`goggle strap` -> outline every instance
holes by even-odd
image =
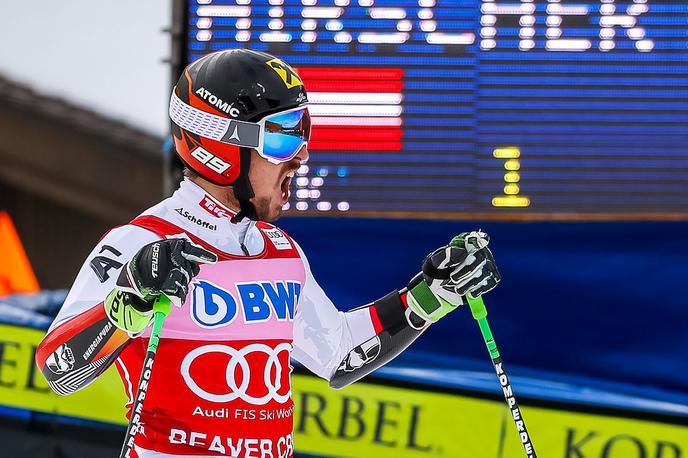
[[[259,124],[229,119],[202,111],[185,103],[173,93],[170,102],[169,114],[172,121],[181,128],[197,135],[228,144],[252,148],[259,148],[261,128]]]

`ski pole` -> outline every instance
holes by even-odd
[[[166,295],[161,294],[154,304],[153,308],[154,314],[154,321],[145,358],[143,364],[130,417],[124,441],[119,457],[122,458],[129,458],[134,445],[135,439],[140,422],[140,416],[150,380],[154,361],[162,329],[165,319],[170,312],[170,300]]]
[[[504,370],[502,360],[487,320],[487,311],[481,296],[473,300],[470,296],[466,296],[474,319],[478,322],[484,341],[489,353],[503,391],[504,396],[518,430],[520,439],[526,452],[526,456],[530,458],[536,458],[536,454],[534,449],[521,412],[512,389],[508,376]]]

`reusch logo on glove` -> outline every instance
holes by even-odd
[[[267,321],[272,318],[278,321],[293,321],[295,308],[301,291],[301,282],[292,281],[250,283],[236,284],[238,299],[229,291],[211,282],[204,280],[192,282],[193,288],[190,311],[191,317],[196,324],[204,328],[216,328],[231,324],[241,313],[246,323],[258,323]]]
[[[152,246],[151,265],[151,274],[153,278],[157,278],[158,276],[157,271],[158,273],[159,263],[159,255],[160,245],[156,244]]]

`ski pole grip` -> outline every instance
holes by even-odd
[[[166,317],[170,313],[171,309],[171,302],[169,298],[164,294],[160,294],[153,306],[154,315],[160,313]]]
[[[170,300],[165,294],[161,294],[153,305],[154,319],[153,326],[150,337],[148,350],[156,353],[165,319],[169,314],[171,310]]]
[[[475,320],[479,320],[485,318],[487,315],[487,311],[482,298],[483,297],[473,298],[466,294],[466,298],[471,311],[472,315]]]

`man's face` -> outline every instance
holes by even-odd
[[[249,177],[255,196],[251,200],[256,209],[259,219],[265,221],[274,221],[281,216],[283,205],[289,201],[289,189],[293,175],[303,162],[307,161],[309,153],[305,145],[298,154],[289,162],[278,164],[273,164],[259,155],[256,151],[252,151],[251,164],[249,172]]]

